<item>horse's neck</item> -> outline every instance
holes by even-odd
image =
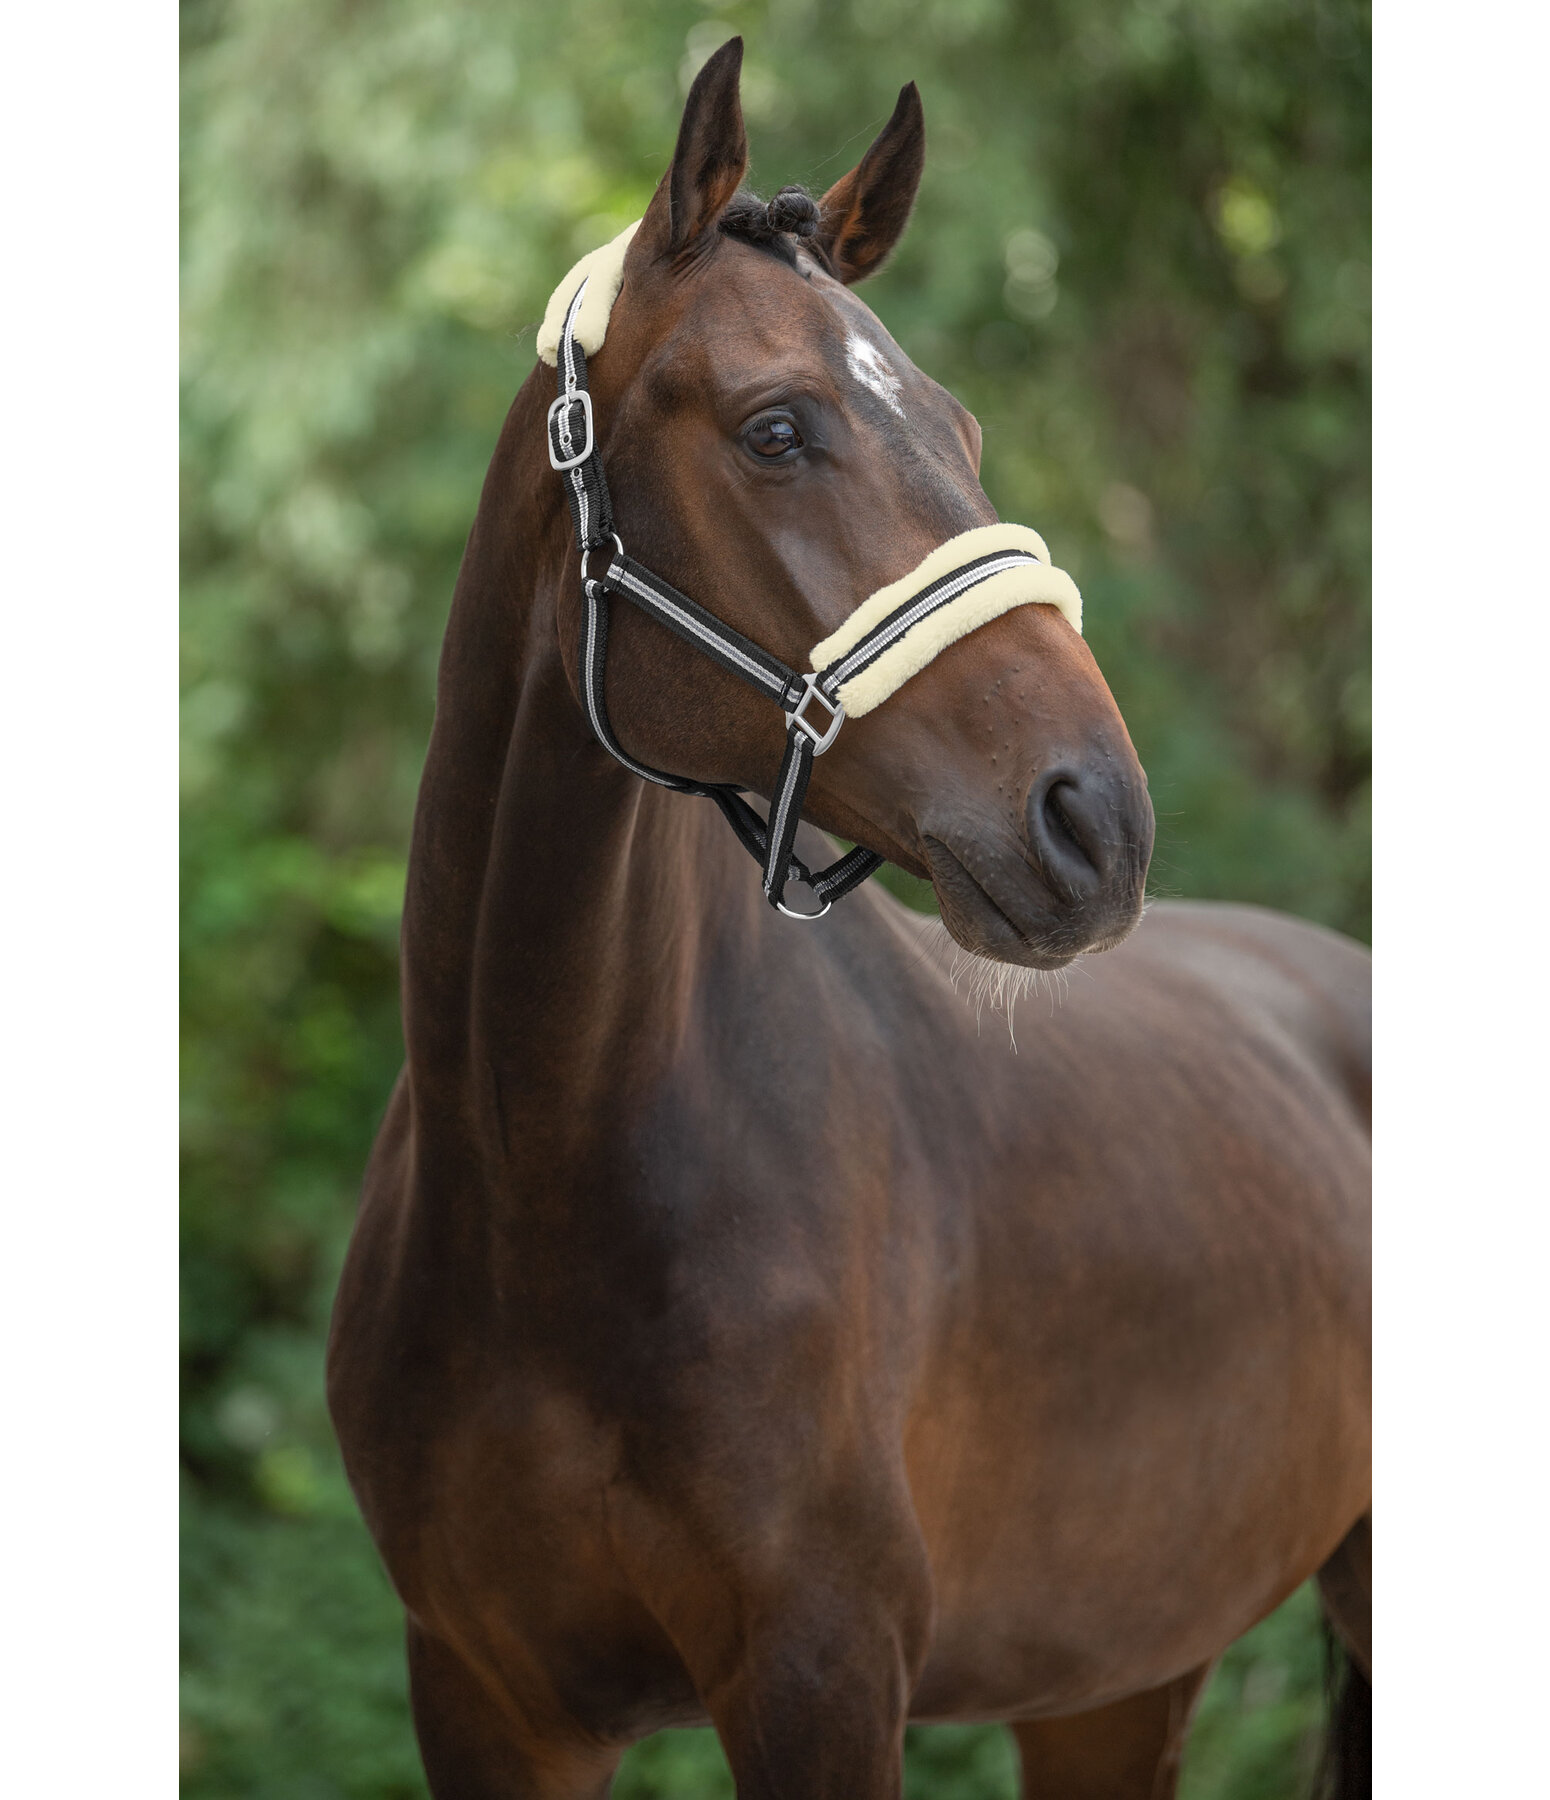
[[[570,531],[559,490],[542,457],[542,409],[531,382],[514,407],[491,470],[457,586],[442,659],[436,721],[417,808],[404,922],[404,1011],[411,1084],[428,1118],[486,1114],[503,1140],[532,1129],[585,1131],[594,1110],[649,1073],[683,1031],[694,999],[706,922],[716,908],[743,911],[731,879],[735,846],[710,805],[648,786],[613,762],[591,734],[564,671],[553,607]]]

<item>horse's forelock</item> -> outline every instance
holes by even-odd
[[[797,266],[797,250],[804,249],[826,270],[830,261],[819,240],[820,210],[818,201],[803,187],[789,184],[766,201],[747,189],[738,192],[721,215],[720,232],[726,236],[772,252],[793,267]]]

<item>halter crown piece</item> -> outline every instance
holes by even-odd
[[[616,239],[579,261],[552,295],[538,337],[539,357],[557,368],[559,392],[546,417],[550,462],[564,480],[581,556],[584,611],[580,672],[588,718],[599,741],[627,769],[658,786],[713,799],[746,849],[762,866],[763,893],[787,917],[816,918],[875,871],[885,859],[858,846],[822,871],[812,872],[792,851],[814,759],[830,747],[845,719],[870,712],[959,638],[1017,605],[1054,604],[1080,633],[1081,598],[1069,574],[1052,566],[1043,538],[1026,526],[1000,523],[971,529],[942,543],[905,577],[877,590],[810,653],[811,672],[794,671],[627,555],[614,527],[587,384],[586,356],[601,347],[635,224]],[[767,821],[730,785],[696,783],[637,763],[625,753],[612,732],[603,698],[610,600],[620,595],[783,708],[787,726],[786,746]],[[607,567],[592,575],[590,555],[608,548]]]

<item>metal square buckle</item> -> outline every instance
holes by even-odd
[[[584,388],[560,395],[549,406],[546,418],[546,434],[551,467],[558,472],[566,472],[587,460],[592,454],[595,447],[593,412],[590,392]],[[562,409],[567,410],[579,401],[582,407],[585,439],[583,448],[576,454],[565,460],[557,456],[555,446],[558,435],[557,418]]]
[[[819,676],[810,673],[803,676],[805,692],[794,710],[785,714],[788,727],[796,726],[812,739],[814,746],[813,756],[821,755],[833,742],[846,716],[843,705],[829,700],[818,685]],[[815,698],[830,716],[827,729],[822,731],[805,716],[807,707]]]

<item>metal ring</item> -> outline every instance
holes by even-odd
[[[781,900],[775,900],[775,909],[790,918],[811,922],[824,917],[832,907],[833,903],[832,899],[824,899],[818,912],[797,912],[785,906]],[[783,885],[782,894],[793,880],[818,897],[816,890],[812,887],[811,880],[800,876],[794,878],[788,875],[787,882]]]
[[[592,546],[580,550],[581,577],[584,586],[589,582],[588,561],[590,555],[596,546]],[[610,532],[611,536],[619,557],[623,558],[625,554],[622,542],[617,532]]]
[[[807,922],[813,922],[822,918],[832,909],[833,901],[825,901],[822,910],[816,913],[802,913],[794,912],[787,908],[780,902],[776,902],[776,909],[786,917]]]

